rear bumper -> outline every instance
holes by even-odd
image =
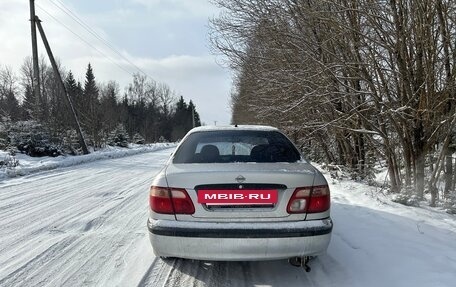
[[[223,261],[252,260],[264,260],[283,259],[298,256],[314,256],[325,252],[330,241],[333,222],[329,219],[307,221],[287,222],[229,223],[188,222],[165,220],[149,220],[148,225],[150,241],[157,256],[186,258],[191,259]]]

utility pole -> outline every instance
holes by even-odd
[[[66,96],[67,100],[72,112],[74,119],[79,138],[80,143],[84,154],[88,154],[89,152],[85,141],[83,136],[81,127],[70,96],[65,87],[64,83],[62,79],[50,47],[43,29],[41,25],[41,20],[35,15],[35,22],[38,28],[49,58],[56,77],[57,77],[59,83],[62,90]]]
[[[33,84],[35,99],[36,111],[37,115],[33,115],[38,118],[40,114],[41,107],[40,84],[39,70],[38,57],[37,38],[36,31],[35,5],[35,0],[29,0],[30,6],[30,11],[31,33],[32,44],[33,78]]]

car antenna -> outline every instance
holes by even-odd
[[[238,127],[237,123],[236,125],[235,123],[235,127]]]

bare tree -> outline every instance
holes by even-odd
[[[322,1],[300,0],[251,1],[245,0],[214,0],[223,11],[219,17],[211,21],[213,48],[225,55],[229,66],[237,73],[232,98],[233,122],[270,123],[288,130],[303,146],[316,147],[327,160],[346,165],[362,176],[367,175],[366,166],[374,154],[387,161],[391,187],[394,192],[413,189],[418,198],[423,198],[426,180],[434,203],[438,196],[436,186],[446,157],[447,190],[451,189],[452,162],[449,156],[453,151],[455,84],[454,72],[456,56],[455,41],[455,5],[452,1],[434,0],[417,1],[405,0],[377,1],[365,0],[332,0]],[[435,169],[429,178],[425,176],[426,165]],[[433,164],[425,164],[428,157]]]

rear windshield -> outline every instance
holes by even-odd
[[[276,131],[248,131],[244,130],[238,131],[228,130],[230,131],[213,131],[195,132],[186,137],[176,152],[173,159],[173,163],[219,163],[242,162],[295,162],[300,160],[300,154],[291,142],[282,134]]]

